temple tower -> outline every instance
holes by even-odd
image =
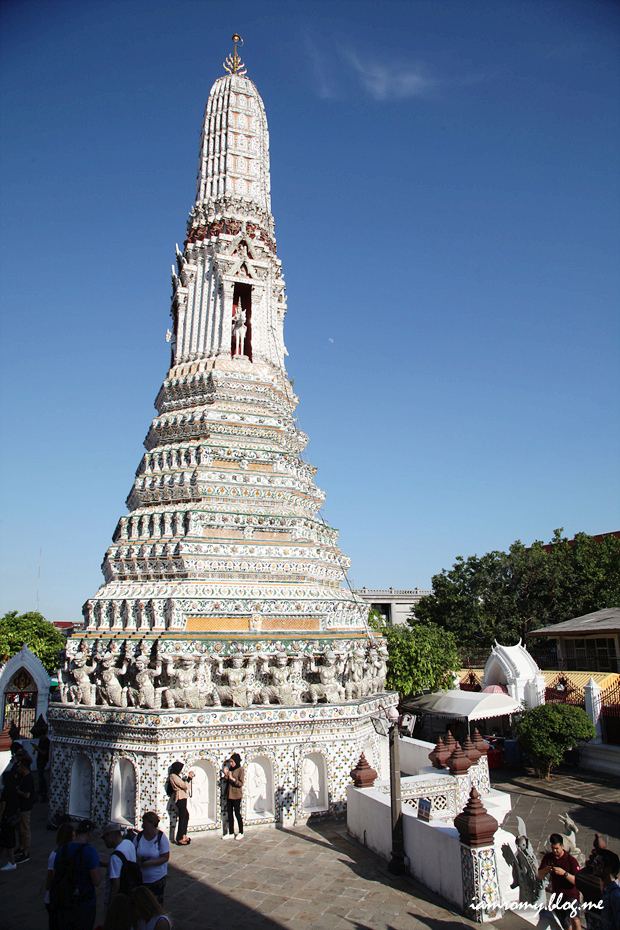
[[[368,606],[345,584],[348,560],[337,546],[337,532],[318,515],[325,494],[314,485],[315,469],[300,457],[308,441],[293,419],[297,401],[286,373],[283,328],[287,302],[271,212],[268,127],[262,99],[237,55],[237,42],[208,98],[201,136],[195,201],[189,213],[186,241],[172,270],[171,366],[155,401],[156,413],[144,443],[146,449],[103,564],[104,584],[84,606],[84,635],[69,641],[65,665],[60,674],[62,703],[51,711],[56,758],[63,758],[72,777],[52,784],[57,809],[135,823],[147,808],[166,814],[164,784],[168,766],[178,757],[197,771],[190,828],[217,827],[216,774],[222,761],[233,748],[241,752],[250,777],[245,815],[256,823],[292,820],[341,807],[349,771],[364,750],[370,762],[377,750],[369,715],[390,698],[384,692],[386,656],[383,644],[367,628]],[[87,733],[92,743],[90,751],[82,745]]]

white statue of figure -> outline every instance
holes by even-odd
[[[345,692],[347,700],[365,697],[371,692],[372,686],[371,670],[367,665],[365,652],[361,649],[355,649],[348,661],[348,678],[345,688]]]
[[[244,355],[244,345],[247,331],[246,318],[246,312],[240,303],[233,308],[233,324],[234,346],[234,356],[240,356]]]
[[[156,688],[154,681],[162,674],[162,663],[159,659],[155,668],[150,668],[148,655],[139,654],[132,664],[134,687],[130,687],[128,691],[129,703],[133,706],[154,709],[161,708],[161,694],[164,688]]]
[[[254,696],[254,689],[252,685],[255,671],[255,656],[251,655],[248,660],[248,665],[244,668],[244,655],[236,652],[232,657],[230,668],[223,669],[221,658],[218,664],[220,673],[227,685],[216,687],[214,691],[214,704],[230,703],[234,706],[247,707],[252,704]]]
[[[303,761],[301,775],[302,804],[305,809],[319,808],[321,804],[320,774],[318,766],[314,760],[307,756]]]
[[[370,662],[371,668],[371,684],[369,693],[379,693],[385,691],[385,684],[387,673],[387,666],[389,655],[387,647],[383,642],[371,656]]]
[[[198,709],[205,706],[204,695],[200,694],[199,683],[199,672],[195,667],[194,659],[190,656],[182,656],[179,660],[179,664],[175,668],[173,656],[168,658],[166,664],[166,671],[171,683],[163,691],[166,707],[182,707]],[[204,657],[200,657],[199,666],[204,663]]]
[[[106,653],[101,660],[101,668],[97,690],[98,695],[101,703],[105,705],[121,707],[127,707],[127,687],[122,686],[119,680],[119,676],[124,675],[127,670],[128,663],[124,659],[120,668],[116,668],[116,656],[111,653]]]
[[[90,676],[96,671],[96,663],[88,664],[85,656],[81,651],[73,657],[73,666],[70,672],[73,678],[73,683],[69,685],[67,690],[69,702],[90,705],[95,705],[96,685],[92,683]]]
[[[255,814],[259,816],[270,809],[269,802],[267,796],[267,775],[263,766],[255,762],[251,762],[247,768],[246,788],[247,798],[247,809]]]
[[[260,699],[263,704],[276,703],[289,706],[300,702],[300,685],[294,681],[294,669],[289,664],[288,656],[283,652],[277,652],[274,665],[269,666],[266,659],[262,670],[270,677],[270,683],[263,686],[260,691]]]
[[[581,852],[580,848],[576,846],[576,835],[578,832],[578,827],[567,812],[563,815],[559,815],[559,819],[561,822],[565,831],[566,832],[562,834],[564,842],[564,847],[573,857],[577,857]]]
[[[311,703],[316,704],[320,698],[329,703],[336,703],[343,700],[345,691],[338,679],[340,671],[336,653],[328,651],[324,654],[322,665],[317,669],[313,659],[310,664],[310,670],[314,672],[318,671],[320,683],[314,683],[309,686],[310,698]]]

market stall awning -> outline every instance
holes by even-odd
[[[420,716],[424,714],[452,718],[464,718],[470,720],[478,720],[502,716],[521,711],[521,705],[507,694],[499,693],[470,692],[458,690],[447,690],[404,700],[401,705],[404,711]]]

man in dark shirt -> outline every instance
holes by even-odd
[[[579,870],[579,864],[564,848],[562,835],[552,834],[549,840],[551,847],[551,852],[544,855],[537,873],[540,879],[550,876],[551,888],[554,898],[551,905],[555,915],[565,930],[581,930],[579,902],[579,892],[575,885],[575,876]]]
[[[30,820],[35,798],[35,790],[34,779],[30,770],[30,763],[23,755],[17,770],[18,776],[16,786],[16,791],[19,801],[19,808],[21,812],[21,820],[18,827],[21,852],[16,855],[16,862],[26,862],[30,860],[30,851],[31,839]]]

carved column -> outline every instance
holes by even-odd
[[[112,620],[111,629],[115,631],[123,629],[122,602],[116,601],[111,601],[111,610]]]
[[[464,810],[454,819],[454,825],[458,831],[460,839],[463,894],[463,908],[468,917],[475,922],[485,922],[500,918],[502,914],[500,890],[497,863],[493,840],[498,824],[494,817],[488,814],[481,801],[475,786],[471,791],[469,800]]]

